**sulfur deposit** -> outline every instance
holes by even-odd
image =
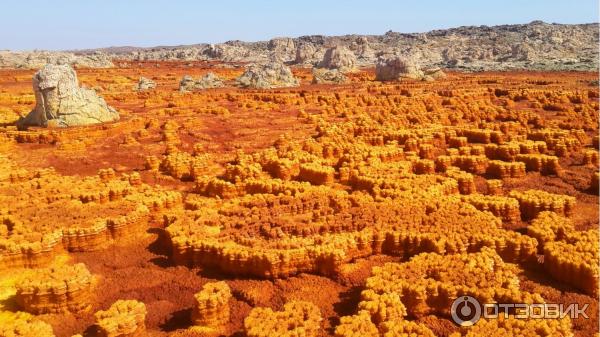
[[[227,326],[230,318],[230,313],[229,302],[231,298],[231,291],[226,282],[220,282],[208,283],[203,286],[202,290],[195,295],[196,305],[192,313],[192,321],[195,326],[217,331],[222,330]]]
[[[71,266],[67,266],[38,270],[34,270],[32,275],[20,281],[16,286],[17,289],[16,300],[20,307],[25,311],[36,314],[49,313],[60,313],[68,311],[77,312],[89,309],[93,300],[93,277],[84,264],[76,264]]]
[[[98,337],[112,337],[129,336],[134,337],[146,335],[145,328],[146,307],[143,303],[133,300],[117,300],[107,311],[99,311],[94,314],[96,319],[97,333]]]
[[[244,321],[245,332],[248,337],[262,337],[279,336],[286,337],[299,336],[313,337],[317,336],[320,330],[321,315],[318,308],[313,304],[309,302],[299,301],[291,301],[284,305],[283,311],[275,312],[269,308],[256,308],[251,311]]]
[[[590,336],[597,332],[598,226],[598,88],[590,84],[598,74],[583,72],[457,72],[466,67],[490,67],[513,50],[497,49],[497,55],[448,43],[438,55],[422,51],[433,41],[444,40],[440,33],[415,36],[410,54],[402,48],[388,54],[414,58],[425,80],[376,80],[375,57],[389,43],[408,40],[391,32],[383,40],[376,36],[278,38],[255,45],[239,41],[188,48],[141,50],[113,61],[116,67],[103,69],[77,68],[80,85],[94,88],[121,114],[119,121],[69,128],[17,128],[16,121],[38,103],[30,89],[33,70],[2,69],[0,79],[0,331],[34,336],[119,335],[380,336],[492,336],[499,328],[508,335]],[[470,330],[453,324],[449,309],[455,298],[466,294],[485,302],[568,303],[588,304],[588,319],[554,320],[520,320],[510,315],[504,320],[483,320]],[[534,66],[538,51],[515,46],[514,57]],[[566,32],[563,25],[531,24],[529,34]],[[329,54],[331,69],[318,67],[328,46],[340,46]],[[151,90],[138,90],[141,76],[158,84]],[[353,71],[344,73],[348,51],[356,57]],[[507,27],[503,34],[517,34],[524,27]],[[453,39],[462,40],[462,28]]]

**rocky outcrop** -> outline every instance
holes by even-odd
[[[583,70],[594,71],[598,68],[599,58],[597,52],[599,37],[596,24],[551,24],[535,21],[528,24],[489,26],[467,26],[421,33],[399,33],[390,31],[382,35],[304,36],[297,38],[275,38],[269,41],[249,42],[233,41],[217,44],[201,44],[189,46],[145,48],[111,48],[80,51],[76,53],[56,52],[0,52],[0,68],[38,68],[47,63],[58,64],[68,64],[81,67],[109,67],[113,65],[111,59],[140,61],[159,60],[217,60],[223,62],[263,63],[268,61],[289,62],[305,65],[316,65],[321,61],[325,49],[330,46],[347,46],[356,58],[355,64],[359,66],[373,66],[377,61],[377,55],[381,53],[389,54],[394,53],[404,56],[414,55],[423,68],[452,68],[470,71],[523,69],[538,70]]]
[[[144,91],[151,90],[155,88],[156,88],[156,83],[153,81],[149,79],[144,77],[140,77],[138,81],[138,82],[134,88],[135,91]]]
[[[318,63],[322,58],[323,52],[312,44],[310,43],[302,43],[297,47],[295,57],[294,63],[304,65],[313,65]]]
[[[0,51],[0,68],[15,68],[34,69],[41,68],[47,64],[53,64],[58,65],[67,64],[73,66],[89,68],[104,68],[115,67],[111,60],[111,56],[101,52],[94,52],[83,55],[76,55],[72,53],[44,51],[18,52],[4,51]]]
[[[102,49],[116,59],[157,60],[217,60],[227,62],[264,62],[270,59],[286,61],[294,56],[288,54],[293,41],[296,53],[294,62],[298,64],[314,65],[322,59],[324,48],[336,45],[347,46],[357,58],[356,63],[360,66],[374,65],[377,61],[377,53],[397,53],[403,56],[414,55],[423,68],[437,67],[442,68],[453,68],[470,71],[522,69],[549,70],[596,70],[598,66],[597,46],[599,42],[596,24],[550,24],[539,21],[535,21],[528,24],[489,26],[469,26],[419,33],[399,33],[390,31],[382,35],[307,36],[291,39],[275,39],[271,41],[250,42],[232,41],[220,44],[154,48],[130,50],[124,49]]]
[[[181,92],[199,90],[215,88],[220,88],[225,86],[222,79],[213,73],[209,72],[198,80],[194,80],[191,76],[187,75],[182,78],[179,85],[179,89]]]
[[[350,50],[352,50],[357,57],[357,62],[363,64],[367,64],[375,58],[375,51],[371,48],[367,37],[363,36],[359,36],[350,46]]]
[[[411,79],[418,80],[423,79],[424,75],[419,66],[413,59],[395,55],[381,55],[376,65],[376,80],[381,81],[390,81],[406,79]]]
[[[337,69],[333,69],[313,68],[312,73],[313,77],[312,84],[339,84],[347,82],[347,77],[341,72]]]
[[[267,64],[256,64],[249,66],[241,76],[237,78],[237,82],[240,87],[245,88],[265,89],[289,87],[294,87],[299,85],[299,80],[294,77],[289,67],[286,66],[280,63],[269,63]]]
[[[203,50],[202,53],[212,59],[228,62],[257,62],[266,60],[267,51],[263,51],[262,55],[251,50],[242,44],[233,42],[230,43],[227,43],[214,45],[210,45]]]
[[[114,109],[106,104],[103,98],[97,95],[95,91],[90,89],[79,87],[76,72],[68,65],[55,65],[49,64],[33,75],[33,87],[36,99],[36,106],[27,116],[20,119],[16,124],[20,129],[29,126],[59,127],[78,126],[117,121],[120,114]]]
[[[97,333],[97,337],[137,337],[146,336],[145,331],[145,317],[147,312],[144,303],[133,300],[117,300],[107,311],[99,311],[95,313]]]
[[[294,41],[292,38],[285,37],[281,38],[277,38],[271,39],[268,43],[267,48],[270,53],[270,59],[275,60],[279,62],[288,62],[294,60],[296,50]]]
[[[356,66],[357,61],[354,53],[345,47],[341,46],[334,46],[334,47],[327,49],[321,61],[318,66],[321,68],[332,69],[338,69],[344,72],[353,70]]]
[[[25,278],[19,281],[16,285],[17,290],[16,301],[23,310],[33,314],[58,313],[70,311],[77,312],[87,309],[91,305],[92,297],[92,285],[93,277],[83,263],[73,265],[69,265],[53,268],[41,269],[33,270],[31,276]]]

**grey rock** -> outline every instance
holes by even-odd
[[[216,88],[220,88],[225,86],[222,79],[211,72],[209,72],[198,80],[194,80],[191,76],[185,75],[180,82],[179,89],[181,92],[199,90],[209,89]]]
[[[424,74],[417,63],[413,59],[397,55],[381,55],[376,65],[376,80],[381,81],[390,81],[406,79],[412,79],[419,80],[424,78]]]
[[[269,63],[265,64],[256,64],[250,65],[242,75],[236,79],[239,86],[243,88],[268,89],[272,88],[295,87],[299,85],[299,80],[294,77],[289,67],[286,66],[280,63]]]
[[[113,108],[107,105],[103,98],[97,95],[95,91],[90,89],[79,87],[76,72],[68,65],[55,65],[49,64],[34,74],[33,79],[33,87],[36,99],[36,107],[25,117],[20,118],[16,125],[20,128],[24,128],[28,126],[61,127],[88,125],[119,120],[119,113]]]
[[[433,68],[423,69],[424,76],[427,77],[431,78],[433,80],[444,78],[448,77],[447,76],[440,68],[435,67]]]
[[[347,82],[347,77],[341,72],[337,69],[312,68],[313,79],[312,82],[314,84],[341,84]]]
[[[276,38],[272,39],[268,42],[267,47],[270,53],[270,59],[275,60],[278,62],[288,62],[294,60],[296,51],[295,44],[293,39],[288,37],[283,37],[281,38]]]
[[[325,51],[321,48],[317,48],[312,43],[306,42],[299,45],[296,50],[295,58],[294,63],[302,65],[314,65],[318,63],[322,58]]]
[[[138,82],[134,88],[135,91],[147,91],[156,88],[156,83],[153,81],[149,79],[144,77],[140,77],[138,81]]]

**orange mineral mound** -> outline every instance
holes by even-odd
[[[313,336],[491,336],[501,329],[506,336],[592,336],[598,328],[598,154],[599,88],[592,84],[599,74],[579,72],[452,72],[434,81],[375,81],[375,69],[360,69],[348,74],[344,83],[313,84],[310,68],[292,68],[299,87],[270,89],[236,88],[234,79],[243,73],[242,65],[201,62],[116,62],[112,69],[76,69],[81,84],[93,89],[121,114],[120,121],[79,127],[17,129],[14,123],[36,105],[30,80],[35,70],[0,69],[0,336]],[[578,303],[589,317],[541,320],[516,318],[513,311],[501,319],[483,319],[472,327],[460,327],[452,321],[451,306],[455,298],[469,295],[482,302]],[[179,83],[186,74],[199,79],[211,72],[222,80],[223,87],[179,91]],[[135,90],[141,76],[157,85],[146,90]]]

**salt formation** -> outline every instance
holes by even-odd
[[[313,303],[302,301],[291,301],[284,305],[283,311],[275,312],[272,309],[259,307],[253,309],[243,322],[247,337],[269,337],[273,336],[290,337],[298,336],[313,337],[317,337],[320,331],[321,314],[319,310]]]
[[[0,337],[55,337],[52,326],[35,317],[23,312],[12,313],[8,312],[2,312],[2,320],[0,326]]]
[[[213,331],[222,331],[229,321],[230,312],[229,305],[229,301],[231,298],[231,292],[229,286],[224,281],[218,282],[208,283],[203,286],[202,290],[195,295],[196,305],[193,310],[192,315],[192,321],[195,326],[201,327]]]
[[[17,291],[16,300],[20,307],[26,311],[34,314],[51,313],[59,313],[69,311],[74,312],[78,312],[89,308],[92,302],[92,287],[93,277],[83,263],[53,268],[33,270],[33,274],[29,277],[22,280],[16,285]]]
[[[544,268],[556,279],[579,288],[591,296],[598,296],[598,291],[599,278],[598,264],[600,260],[598,249],[599,232],[597,228],[584,231],[576,231],[571,220],[554,212],[542,211],[527,228],[528,234],[536,238],[540,244],[540,249],[544,255]]]
[[[48,64],[33,75],[33,87],[36,99],[36,108],[25,117],[18,120],[17,125],[21,128],[28,126],[61,127],[76,126],[118,121],[119,113],[114,109],[106,104],[104,100],[96,94],[94,90],[79,87],[76,73],[69,65],[56,65]]]
[[[146,336],[145,326],[146,308],[144,303],[133,300],[117,300],[107,311],[99,311],[95,313],[97,332],[98,337],[137,337]]]

